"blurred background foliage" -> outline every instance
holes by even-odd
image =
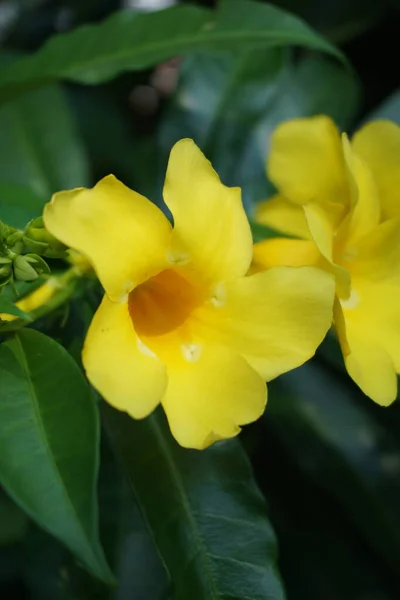
[[[383,117],[400,122],[400,93],[397,61],[400,29],[400,3],[396,0],[277,0],[271,3],[298,16],[343,52],[351,68],[311,44],[271,47],[246,45],[221,49],[204,45],[151,66],[152,60],[143,60],[143,68],[125,66],[84,85],[84,78],[64,72],[62,85],[48,75],[49,86],[25,85],[16,97],[0,106],[0,216],[11,225],[20,226],[39,214],[44,203],[55,190],[91,184],[110,172],[159,204],[167,157],[172,144],[181,137],[192,137],[201,146],[226,184],[242,185],[245,205],[251,219],[254,204],[273,193],[264,170],[270,134],[278,122],[289,118],[326,113],[350,133],[367,120]],[[258,514],[261,497],[240,444],[215,447],[199,455],[164,443],[158,432],[166,426],[161,415],[135,424],[104,409],[99,486],[100,533],[107,558],[119,582],[119,588],[109,588],[88,575],[63,545],[37,526],[9,497],[5,490],[0,490],[0,597],[5,599],[72,600],[95,599],[132,600],[182,600],[211,598],[227,600],[283,598],[277,575],[260,591],[252,591],[249,581],[263,577],[262,565],[242,579],[239,560],[231,583],[229,569],[221,575],[222,587],[212,596],[198,586],[206,559],[219,577],[214,545],[239,546],[248,532],[260,545],[251,549],[260,556],[274,554],[274,535]],[[278,565],[288,600],[397,600],[400,596],[400,405],[383,410],[364,397],[346,375],[335,340],[329,336],[312,362],[270,384],[270,400],[265,416],[240,436],[266,504],[279,547]],[[149,11],[175,4],[172,0],[1,0],[0,5],[1,63],[7,65],[40,49],[51,35],[71,31],[84,24],[98,24],[121,9]],[[78,360],[82,336],[100,294],[96,288],[38,327],[60,341]],[[206,547],[195,548],[192,566],[183,573],[182,566],[193,549],[193,530],[201,531]],[[79,61],[79,53],[71,38],[69,59]],[[207,513],[213,513],[218,526],[207,528]],[[224,10],[235,12],[235,1],[224,0]],[[163,20],[150,35],[162,37]],[[188,512],[188,501],[197,507],[193,515]],[[231,487],[239,476],[243,487]],[[212,10],[214,2],[201,2]],[[39,64],[34,77],[42,77]],[[18,86],[20,71],[13,76]],[[117,446],[117,460],[111,447]]]

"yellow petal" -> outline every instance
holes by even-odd
[[[344,359],[350,352],[350,350],[347,338],[346,330],[346,326],[345,319],[342,306],[338,297],[335,297],[334,306],[334,324],[336,332],[340,345]]]
[[[172,261],[183,262],[191,261],[199,273],[205,280],[213,282],[243,275],[247,272],[252,258],[252,238],[249,224],[242,205],[240,188],[230,188],[223,185],[209,162],[192,140],[183,139],[172,148],[168,165],[164,190],[164,199],[172,213],[174,221],[174,228],[171,251]]]
[[[252,272],[258,272],[276,266],[307,266],[316,265],[320,256],[320,254],[313,241],[284,238],[271,238],[255,244],[254,243],[253,254]]]
[[[367,165],[353,150],[346,136],[343,135],[342,142],[349,182],[351,210],[346,225],[346,240],[348,245],[354,244],[361,238],[372,230],[379,224],[380,218],[380,211],[378,190],[370,170]]]
[[[188,362],[178,369],[168,369],[168,387],[162,403],[168,419],[172,433],[181,446],[190,448],[203,449],[218,440],[232,437],[238,434],[242,425],[255,421],[263,413],[267,397],[265,383],[243,358],[226,348],[222,347],[204,345],[201,355],[196,361]]]
[[[346,368],[350,376],[366,395],[382,406],[388,406],[395,400],[397,393],[397,377],[390,357],[382,347],[369,342],[363,336],[351,331],[349,336],[350,342],[351,352],[345,359]]]
[[[348,297],[350,290],[350,272],[344,267],[335,263],[334,251],[335,229],[335,221],[337,217],[337,205],[329,204],[325,206],[321,203],[315,202],[311,202],[303,207],[312,238],[321,255],[321,259],[317,265],[330,272],[335,276],[337,292],[340,297]]]
[[[271,180],[282,195],[294,202],[301,204],[305,204],[311,201],[335,202],[343,205],[347,204],[347,195],[342,151],[339,133],[332,120],[324,116],[319,116],[310,118],[297,119],[286,122],[277,127],[272,137],[270,154],[268,162],[268,174]]]
[[[167,379],[165,365],[141,343],[135,332],[129,315],[127,303],[114,303],[105,295],[102,302],[93,319],[86,338],[82,358],[88,378],[92,384],[111,405],[120,410],[125,411],[135,418],[142,418],[150,414],[159,403],[165,391]]]
[[[104,178],[92,189],[79,188],[75,190],[60,192],[54,195],[50,203],[46,205],[44,212],[45,225],[51,233],[65,244],[85,255],[92,264],[108,295],[115,300],[119,300],[137,285],[160,270],[165,263],[165,257],[171,229],[169,222],[160,210],[144,197],[126,187],[112,175]]]
[[[265,225],[285,234],[303,239],[310,239],[310,235],[308,227],[302,207],[286,199],[280,195],[275,195],[270,199],[258,204],[255,213],[255,221],[261,224]]]
[[[199,336],[230,347],[245,357],[249,362],[267,381],[283,373],[299,366],[312,357],[324,337],[332,322],[335,283],[331,275],[314,267],[275,267],[275,268],[227,283],[219,291],[219,302],[214,306],[197,312]]]
[[[312,238],[315,244],[321,253],[328,261],[332,261],[333,256],[334,222],[330,217],[330,213],[322,203],[316,202],[311,202],[304,206],[304,211],[309,230]]]
[[[400,218],[393,218],[382,223],[362,239],[354,248],[354,255],[350,255],[349,260],[349,265],[354,276],[366,278],[372,281],[400,285]]]
[[[397,390],[397,383],[396,372],[400,374],[400,284],[394,285],[390,283],[371,281],[361,278],[353,277],[351,298],[342,304],[348,347],[348,354],[345,358],[346,366],[351,376],[364,392],[376,402],[382,405],[388,405],[396,398]]]
[[[383,217],[387,218],[396,216],[400,216],[400,127],[396,124],[390,121],[381,120],[369,123],[362,128],[355,134],[352,144],[355,151],[367,164],[373,175],[379,191]]]

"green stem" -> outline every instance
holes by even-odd
[[[57,279],[57,284],[53,296],[36,309],[26,314],[26,318],[18,318],[11,321],[0,322],[0,333],[7,333],[14,332],[49,314],[72,298],[77,289],[77,284],[84,274],[81,268],[76,266],[72,266],[60,276],[53,276],[54,279]]]

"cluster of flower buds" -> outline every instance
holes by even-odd
[[[33,281],[41,275],[50,271],[48,266],[43,257],[56,258],[63,255],[65,247],[57,240],[45,229],[42,218],[40,217],[29,222],[23,231],[5,224],[0,221],[0,288],[15,280],[24,281]]]

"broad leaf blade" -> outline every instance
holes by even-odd
[[[63,79],[92,84],[106,81],[127,70],[146,68],[180,54],[197,49],[209,51],[265,46],[280,47],[295,44],[328,53],[343,61],[343,55],[333,46],[309,28],[307,24],[294,16],[271,5],[244,0],[235,0],[235,2],[223,3],[215,12],[204,8],[182,5],[158,12],[144,13],[129,11],[118,12],[102,23],[81,27],[70,33],[55,36],[33,56],[20,59],[11,65],[0,69],[0,86],[3,90],[3,98],[10,97],[24,90]]]
[[[366,120],[367,121],[382,119],[387,119],[391,120],[400,125],[400,91],[399,89],[394,92],[379,106],[369,114]]]
[[[34,330],[24,329],[0,346],[0,481],[7,491],[24,510],[43,527],[64,542],[97,577],[110,582],[111,576],[98,539],[97,507],[95,495],[98,467],[99,424],[97,410],[89,387],[76,364],[66,351],[53,340]]]
[[[23,229],[30,220],[40,215],[42,211],[43,206],[47,199],[45,195],[40,195],[33,190],[28,181],[26,181],[26,185],[22,185],[15,183],[5,183],[0,180],[0,218],[12,227]],[[9,174],[3,172],[3,177],[9,177]],[[0,148],[2,147],[1,138],[0,140]]]
[[[315,362],[311,362],[269,384],[270,400],[265,419],[272,427],[304,474],[330,493],[340,504],[365,538],[396,572],[398,568],[397,556],[400,552],[400,516],[398,508],[400,501],[400,482],[398,476],[398,467],[400,459],[400,447],[390,432],[379,424],[364,408],[364,403],[372,402],[358,391],[353,384]]]
[[[179,447],[171,435],[161,411],[142,421],[136,421],[104,404],[103,409],[104,422],[122,462],[172,580],[173,596],[175,600],[241,600],[283,600],[284,594],[276,568],[276,539],[266,515],[265,503],[254,482],[247,458],[239,442],[235,440],[222,443],[202,452],[185,450]]]
[[[29,318],[27,314],[16,306],[13,302],[3,295],[0,295],[0,324],[1,322],[1,314],[12,315],[21,318],[27,319]]]
[[[212,56],[205,54],[191,54],[182,63],[178,90],[163,115],[159,136],[159,143],[163,158],[162,163],[164,168],[171,146],[182,137],[192,137],[203,150],[224,182],[229,185],[241,185],[247,208],[251,209],[251,201],[264,200],[272,191],[266,179],[266,161],[269,150],[271,133],[278,123],[291,118],[305,117],[321,113],[330,115],[340,127],[347,127],[354,115],[358,100],[358,87],[354,76],[339,65],[320,56],[313,56],[294,62],[291,55],[278,49],[263,48],[239,54],[227,53]],[[158,188],[163,185],[159,179]]]
[[[35,210],[35,216],[39,216],[44,203],[49,200],[52,193],[59,190],[88,185],[89,181],[88,167],[85,154],[70,110],[61,88],[56,85],[28,94],[10,104],[3,106],[0,110],[0,152],[2,159],[0,163],[0,218],[7,222],[8,215],[11,223],[23,226],[27,223],[21,221],[27,212],[31,216],[31,208]],[[25,195],[24,188],[29,188],[31,195]]]

